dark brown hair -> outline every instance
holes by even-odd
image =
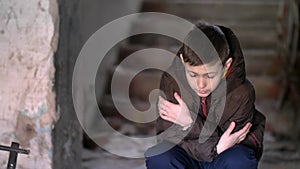
[[[220,59],[223,65],[224,65],[226,61],[229,57],[229,47],[225,36],[221,29],[218,26],[209,24],[201,21],[200,21],[194,25],[196,26],[187,34],[183,44],[178,53],[178,55],[182,54],[184,62],[188,63],[193,66],[196,66],[201,65],[205,63],[210,63],[219,59]],[[199,35],[199,30],[203,32],[206,37],[200,36]],[[196,49],[196,53],[195,51],[191,49],[190,44],[191,44],[193,45],[193,49]],[[197,52],[200,56],[196,55]],[[208,41],[209,39],[210,43]]]

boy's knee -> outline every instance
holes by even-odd
[[[158,152],[154,150],[156,148],[154,147],[155,148],[150,148],[150,149],[146,151],[145,155],[146,161],[146,165],[148,169],[166,168],[166,169],[170,167],[171,164],[174,159],[176,159],[175,154],[170,151],[162,152],[159,155]]]
[[[145,156],[146,162],[154,163],[158,162],[160,163],[165,162],[172,161],[173,157],[174,159],[174,154],[173,154],[169,152],[164,152],[164,153],[152,156],[147,156],[147,153]]]
[[[247,169],[257,169],[258,162],[256,158],[255,157],[253,150],[243,146],[236,146],[231,149],[231,150],[224,152],[224,154],[220,154],[219,164],[217,165],[221,166],[222,169],[224,168],[229,169],[242,169],[240,168]]]
[[[256,162],[253,161],[248,159],[234,158],[226,158],[224,162],[224,164],[223,168],[230,169],[242,169],[240,168],[247,169],[256,169],[257,167]]]
[[[177,154],[172,152],[172,147],[174,147],[175,146],[167,143],[161,143],[157,145],[148,149],[144,154],[146,159],[146,165],[148,169],[161,168],[167,168],[173,160]]]
[[[157,168],[170,169],[177,168],[179,169],[188,168],[186,167],[195,165],[192,160],[184,150],[179,147],[169,143],[161,143],[147,150],[145,154],[146,161],[146,165],[148,169],[159,169]],[[192,168],[196,168],[194,167],[189,167]]]
[[[168,152],[172,150],[175,146],[174,144],[167,142],[164,142],[160,143],[150,148],[146,151],[144,155],[146,159],[149,158],[156,156],[164,156],[164,155],[168,156]]]

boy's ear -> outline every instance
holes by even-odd
[[[232,59],[230,56],[229,60],[228,58],[225,64],[224,69],[225,71],[229,71],[227,70],[229,69],[231,65],[233,60]]]
[[[183,64],[184,64],[183,56],[181,52],[180,55],[179,55]]]

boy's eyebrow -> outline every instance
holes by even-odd
[[[215,74],[218,72],[207,72],[209,73],[202,74],[202,75]],[[197,73],[187,69],[187,70],[189,73],[193,73],[197,75],[201,75]]]

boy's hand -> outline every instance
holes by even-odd
[[[188,108],[186,104],[176,92],[175,91],[174,96],[175,98],[179,104],[175,104],[170,102],[159,96],[158,104],[158,108],[160,116],[163,119],[174,123],[179,125],[183,127],[190,125],[193,122]]]
[[[239,143],[244,140],[249,132],[250,129],[252,125],[251,123],[247,123],[243,128],[238,131],[234,133],[230,133],[234,130],[235,126],[235,122],[231,122],[231,123],[228,128],[223,134],[220,139],[217,146],[217,153],[219,154],[231,147]]]

